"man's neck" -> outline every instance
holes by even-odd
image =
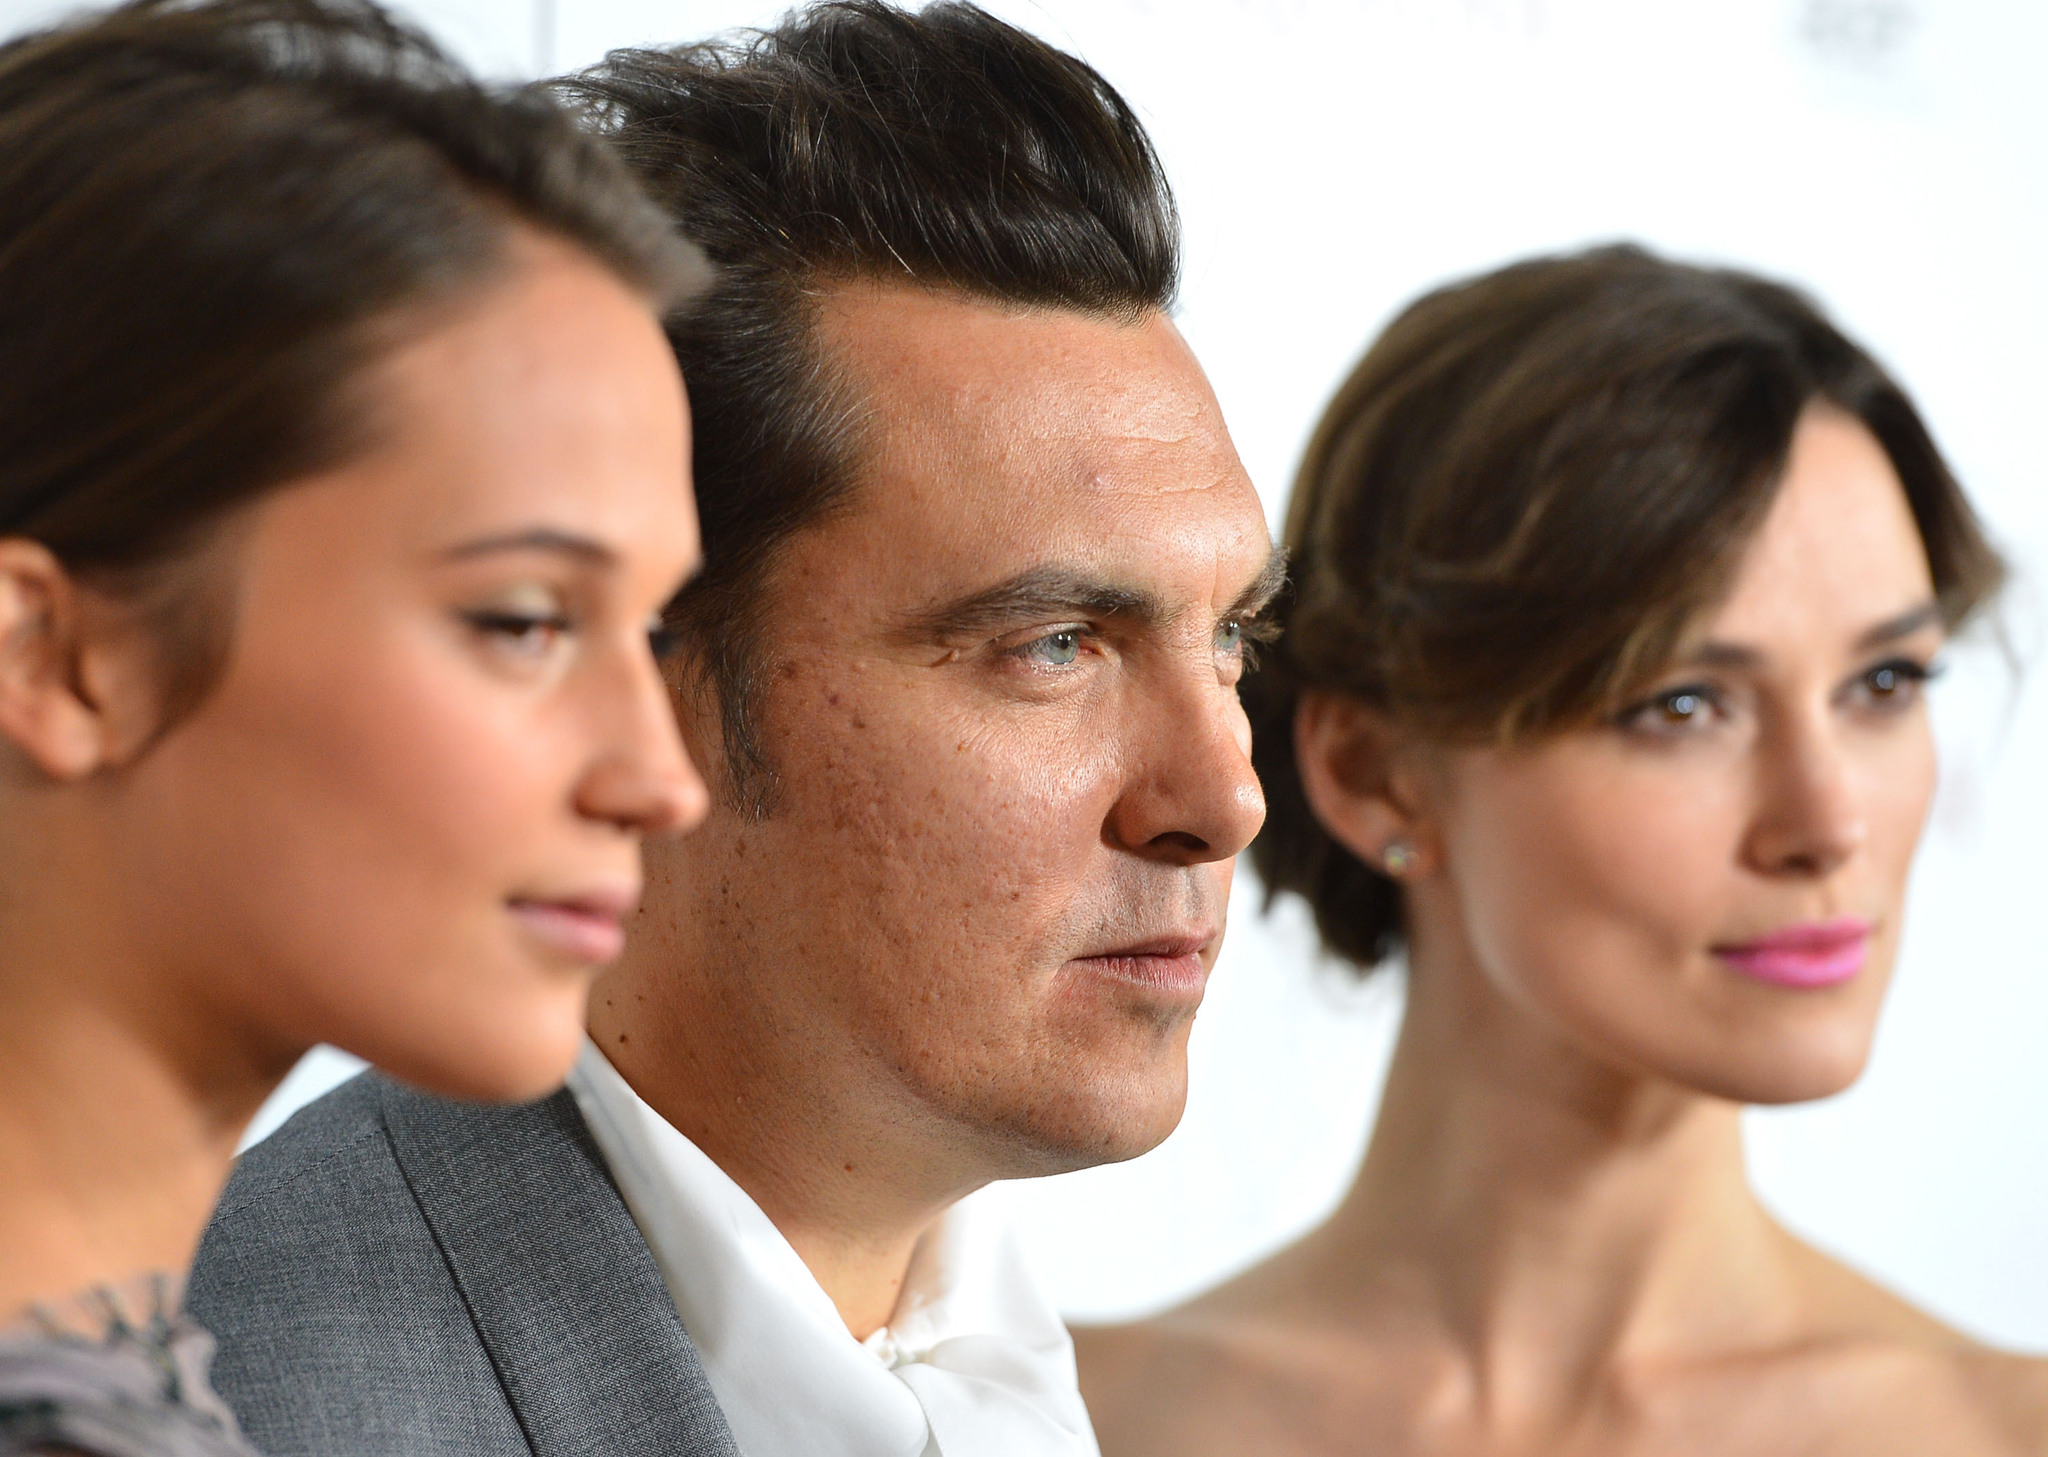
[[[871,1107],[857,1096],[855,1077],[802,1076],[789,1067],[756,1065],[734,1055],[735,1047],[760,1041],[741,1037],[673,1039],[641,1026],[601,984],[591,1006],[590,1035],[632,1089],[752,1198],[808,1267],[856,1339],[864,1339],[891,1323],[919,1241],[953,1204],[986,1181],[958,1171],[949,1179],[929,1115],[915,1109]]]
[[[891,1323],[899,1303],[920,1232],[905,1241],[900,1234],[881,1243],[869,1244],[838,1229],[820,1226],[777,1225],[830,1297],[852,1336],[863,1341]]]

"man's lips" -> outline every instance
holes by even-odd
[[[1199,1000],[1206,986],[1207,973],[1201,954],[1214,940],[1217,933],[1210,931],[1157,938],[1072,958],[1069,964],[1103,978],[1143,988],[1172,997]]]
[[[625,945],[624,921],[638,903],[638,891],[620,888],[599,890],[561,898],[514,897],[507,906],[530,935],[565,958],[599,967],[617,959]]]
[[[1839,917],[1832,920],[1797,924],[1747,942],[1713,947],[1714,954],[1731,968],[1760,981],[1792,988],[1824,988],[1844,983],[1858,974],[1866,962],[1873,923],[1857,917]]]

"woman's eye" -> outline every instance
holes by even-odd
[[[559,612],[532,612],[509,609],[480,609],[463,614],[470,627],[496,644],[523,656],[538,657],[550,651],[572,626],[567,615]]]
[[[1666,732],[1687,730],[1709,723],[1719,707],[1717,696],[1707,687],[1695,685],[1675,688],[1654,696],[1623,715],[1625,726],[1656,732]]]
[[[1705,710],[1706,702],[1703,696],[1689,691],[1683,691],[1665,696],[1657,703],[1661,714],[1670,723],[1691,722]]]
[[[1078,659],[1083,633],[1081,628],[1068,628],[1049,633],[1024,644],[1013,650],[1018,655],[1036,664],[1057,667],[1069,666]]]
[[[1931,666],[1909,659],[1894,659],[1879,664],[1866,671],[1856,682],[1855,689],[1864,700],[1874,706],[1887,709],[1902,708],[1917,700],[1923,687],[1936,673]]]

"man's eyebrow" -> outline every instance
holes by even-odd
[[[1254,618],[1269,606],[1285,584],[1287,576],[1287,556],[1284,547],[1274,546],[1260,572],[1225,613],[1225,619]]]
[[[1855,652],[1867,652],[1899,640],[1941,622],[1942,614],[1939,602],[1930,600],[1876,624],[1859,635],[1854,644]],[[1743,668],[1753,667],[1761,661],[1761,655],[1755,650],[1741,645],[1709,641],[1701,644],[1683,659],[1687,665],[1708,667]]]
[[[1060,617],[1125,619],[1147,627],[1160,625],[1173,615],[1157,593],[1107,580],[1082,569],[1055,565],[1035,568],[948,603],[907,615],[902,624],[906,634],[922,637],[968,636],[1022,623]],[[1226,620],[1254,616],[1270,603],[1286,580],[1285,552],[1275,547],[1255,579],[1223,614]]]
[[[1106,581],[1083,570],[1058,565],[1030,569],[1001,582],[946,603],[905,616],[901,627],[910,635],[939,637],[964,636],[1040,619],[1061,617],[1126,618],[1150,625],[1163,621],[1169,614],[1155,593]]]
[[[597,540],[552,528],[537,527],[476,539],[458,544],[440,553],[440,560],[447,562],[463,561],[505,552],[547,552],[575,557],[600,565],[614,564],[618,559],[616,551]]]

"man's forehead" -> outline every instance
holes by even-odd
[[[825,363],[863,397],[873,427],[1045,444],[1084,431],[1166,446],[1182,444],[1217,427],[1215,404],[1201,371],[1171,322],[1156,310],[1124,319],[1056,307],[1029,307],[896,284],[847,284],[820,296],[819,339]]]
[[[1133,321],[1050,308],[1023,308],[898,284],[848,284],[822,295],[820,308],[823,361],[858,399],[862,486],[910,491],[918,509],[976,509],[975,497],[1001,498],[1004,511],[1030,505],[1019,493],[1053,509],[1070,509],[1072,497],[1215,490],[1249,496],[1251,489],[1206,379],[1170,321],[1156,312]]]
[[[1165,620],[1192,606],[1222,607],[1258,578],[1273,551],[1263,512],[1248,483],[1232,491],[1213,476],[1191,479],[1185,489],[1110,488],[1098,480],[1078,488],[1060,472],[1035,472],[990,491],[986,481],[879,485],[866,496],[867,536],[876,552],[894,558],[894,572],[871,560],[876,578],[890,574],[928,600],[1017,585],[1019,596],[1056,586],[1076,604],[1086,597],[1131,599],[1119,616]]]
[[[1260,572],[1270,548],[1263,512],[1199,369],[1164,316],[1129,323],[1049,309],[1026,310],[898,285],[848,286],[823,300],[828,368],[842,369],[865,406],[856,514],[872,578],[894,577],[899,607],[930,606],[1055,573],[1158,605],[1226,602]]]

